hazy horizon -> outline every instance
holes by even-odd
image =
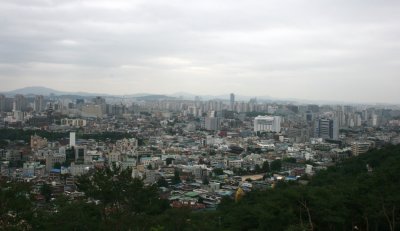
[[[30,86],[42,86],[61,91],[101,93],[119,95],[140,93],[171,94],[177,92],[186,92],[198,95],[219,95],[233,92],[238,95],[251,96],[270,96],[276,98],[289,98],[328,101],[399,103],[400,93],[400,2],[392,0],[386,1],[361,0],[351,1],[338,0],[314,1],[297,0],[279,1],[175,1],[115,1],[79,0],[65,1],[35,0],[30,1],[14,0],[0,1],[0,27],[0,93]]]

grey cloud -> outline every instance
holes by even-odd
[[[53,0],[5,0],[0,2],[0,80],[18,78],[18,81],[9,81],[0,87],[0,91],[28,85],[48,84],[61,90],[72,90],[76,81],[83,88],[79,91],[106,91],[110,93],[144,91],[170,93],[184,89],[195,93],[214,94],[226,93],[227,90],[249,95],[268,93],[277,97],[334,99],[343,100],[354,97],[354,85],[362,85],[355,97],[361,101],[380,101],[395,102],[400,95],[394,87],[400,87],[400,80],[395,80],[399,72],[400,48],[400,2],[392,0],[385,1],[369,0],[306,0],[234,1],[222,0],[218,1],[170,0],[143,1]],[[392,85],[378,84],[383,80],[391,81]],[[328,84],[336,87],[320,91]],[[376,88],[374,95],[365,91]],[[210,81],[217,83],[210,86]]]

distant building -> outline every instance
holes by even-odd
[[[44,97],[41,95],[39,95],[35,97],[34,104],[34,111],[36,112],[40,112],[44,111],[45,107],[44,102]]]
[[[98,118],[102,118],[103,116],[103,112],[102,107],[101,105],[97,105],[89,104],[82,107],[82,115],[83,117]]]
[[[70,147],[74,147],[76,144],[76,133],[74,132],[70,132],[70,141],[69,139],[70,143]]]
[[[281,124],[282,118],[279,116],[257,116],[254,120],[254,132],[260,132],[264,131],[269,132],[275,132],[279,133],[281,130]]]
[[[235,97],[234,93],[231,93],[230,96],[230,110],[233,111],[235,110],[234,106],[235,102]]]
[[[64,163],[66,160],[66,156],[61,154],[51,154],[46,156],[46,171],[49,172],[54,168],[54,164],[59,163]]]
[[[213,130],[214,131],[219,129],[220,127],[220,118],[216,117],[206,117],[205,120],[205,129],[209,130]]]
[[[35,136],[31,136],[31,142],[30,140],[31,149],[34,150],[38,150],[42,148],[47,147],[48,143],[47,139],[45,138],[39,137],[41,136],[33,135]]]
[[[337,140],[339,137],[339,126],[338,122],[336,118],[332,119],[331,119],[322,118],[315,121],[315,137],[317,137],[325,139],[330,139]]]
[[[78,127],[85,127],[87,125],[87,121],[84,119],[73,119],[63,118],[65,119],[61,119],[61,125],[67,126]]]
[[[19,94],[15,95],[13,103],[13,111],[26,111],[27,107],[26,108],[27,104],[26,98],[22,95]]]
[[[3,112],[7,111],[6,110],[6,97],[4,95],[0,95],[0,113]]]
[[[352,154],[355,156],[357,156],[359,155],[367,152],[371,146],[371,143],[367,142],[353,142],[351,145]]]

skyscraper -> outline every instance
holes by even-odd
[[[6,99],[4,95],[0,95],[0,112],[5,112],[6,104]]]
[[[13,103],[13,111],[25,111],[26,109],[26,100],[24,96],[19,94],[18,94],[16,95],[15,95]]]
[[[235,101],[235,97],[234,93],[231,93],[230,96],[230,110],[232,111],[236,110],[234,108]]]
[[[339,126],[337,118],[329,119],[325,118],[321,118],[315,121],[315,136],[321,138],[326,139],[330,139],[337,140],[339,136]]]
[[[44,109],[44,97],[41,95],[39,95],[35,97],[34,104],[34,111],[37,112],[42,112]]]
[[[70,147],[74,147],[76,144],[76,133],[74,132],[70,132],[70,141],[69,139],[70,143]]]

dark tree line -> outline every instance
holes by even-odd
[[[29,184],[0,181],[0,230],[164,230],[281,230],[285,231],[316,230],[350,230],[387,231],[400,230],[400,146],[390,146],[380,150],[374,150],[336,165],[318,173],[310,181],[308,185],[281,182],[277,183],[273,189],[249,192],[237,202],[229,198],[223,198],[216,211],[192,212],[185,209],[171,209],[166,201],[159,198],[157,186],[145,186],[142,181],[132,178],[128,169],[124,171],[115,167],[111,169],[99,169],[81,177],[78,182],[78,187],[90,199],[90,203],[85,199],[71,201],[63,197],[47,201],[44,207],[35,206],[29,193],[31,188]],[[50,194],[45,185],[41,190],[44,195]],[[159,181],[160,185],[167,183]],[[260,168],[267,168],[266,164]]]
[[[7,140],[14,141],[21,140],[27,143],[31,142],[30,141],[30,137],[35,134],[39,136],[47,139],[50,141],[58,141],[62,139],[66,139],[69,138],[69,132],[53,132],[41,130],[33,130],[13,129],[5,128],[0,130],[0,147],[6,146],[7,142],[4,141]],[[136,135],[131,133],[115,132],[107,132],[88,134],[90,133],[84,133],[77,131],[77,139],[93,139],[99,141],[107,141],[114,142],[121,139],[128,138],[138,138],[139,145],[143,145],[143,139],[136,137]]]

